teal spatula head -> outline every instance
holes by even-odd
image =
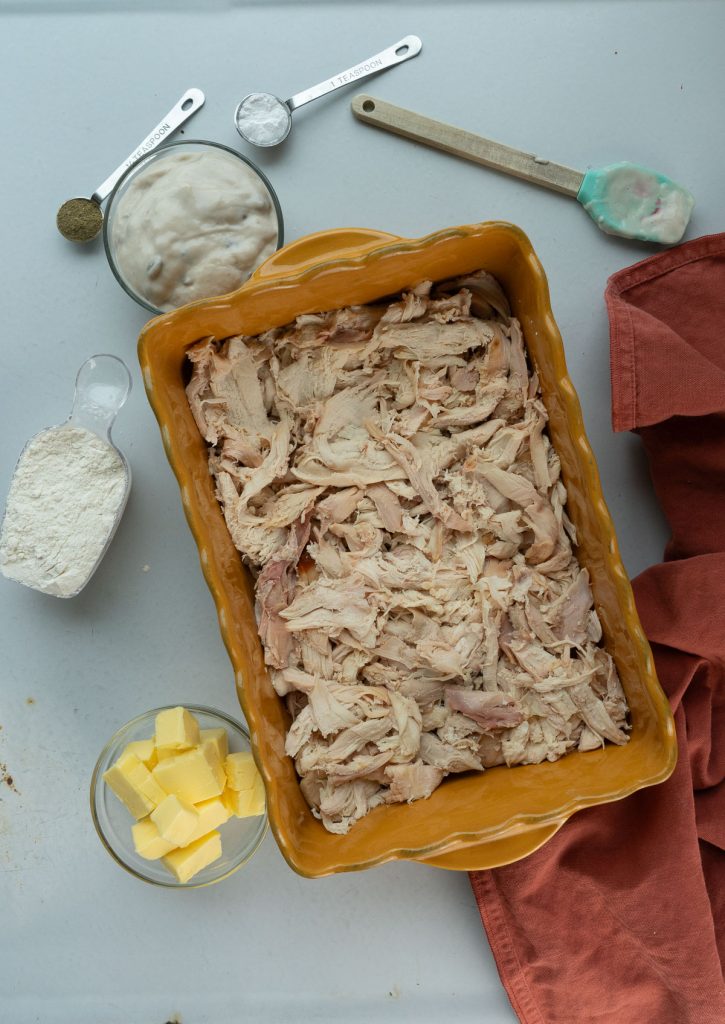
[[[667,244],[679,242],[685,232],[694,204],[694,198],[688,190],[661,174],[628,162],[620,162],[586,172],[577,196],[578,201],[604,232],[624,237]]]

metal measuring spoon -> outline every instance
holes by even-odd
[[[204,92],[194,87],[185,92],[176,104],[126,159],[95,191],[90,198],[78,197],[65,201],[58,210],[56,224],[61,234],[68,240],[81,243],[90,241],[98,235],[104,222],[100,205],[108,196],[124,172],[139,159],[154,149],[192,116],[205,102]]]
[[[235,113],[235,125],[239,134],[248,142],[259,147],[269,147],[281,144],[291,131],[292,113],[295,109],[335,90],[379,72],[416,56],[422,50],[422,43],[419,37],[410,34],[397,43],[366,60],[284,101],[269,93],[254,92],[246,95],[237,106]]]

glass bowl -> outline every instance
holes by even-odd
[[[171,888],[189,888],[205,886],[226,878],[247,862],[257,850],[268,829],[267,815],[244,818],[232,817],[219,828],[222,842],[222,856],[185,883],[178,882],[159,860],[146,860],[135,852],[131,830],[135,821],[125,806],[103,780],[103,774],[116,760],[128,743],[153,737],[155,715],[167,708],[161,707],[146,712],[130,721],[114,734],[101,752],[93,772],[90,790],[91,813],[96,830],[104,846],[118,864],[136,877],[150,883]],[[227,731],[230,752],[251,750],[248,732],[242,725],[222,712],[203,706],[183,704],[196,717],[201,729],[224,727]]]
[[[250,160],[235,150],[222,144],[203,140],[183,140],[165,144],[132,165],[118,181],[109,198],[103,224],[103,240],[108,263],[116,279],[129,296],[142,306],[157,315],[177,307],[171,304],[161,307],[129,280],[117,253],[117,240],[122,229],[118,220],[121,200],[132,183],[152,170],[174,152],[180,150],[190,153],[221,152],[229,154],[254,173],[271,200],[277,224],[276,250],[283,245],[283,217],[277,194],[265,174]],[[168,233],[168,227],[160,228],[158,223],[145,222],[139,229],[139,238],[157,238]],[[187,232],[184,241],[191,243],[210,233],[208,224],[200,220],[198,232],[191,231],[193,220],[186,225]],[[214,298],[213,293],[203,296],[197,295],[187,301],[199,301],[203,298]],[[247,279],[240,276],[231,288],[239,287]],[[268,254],[259,259],[250,273],[267,258]],[[232,289],[224,287],[221,291],[226,292]],[[185,208],[188,201],[184,199]]]

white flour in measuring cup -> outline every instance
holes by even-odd
[[[31,439],[22,453],[10,486],[0,538],[0,570],[3,575],[27,586],[58,597],[73,597],[88,581],[116,524],[117,517],[124,504],[127,486],[127,471],[123,461],[113,446],[85,428],[65,424],[41,432]]]

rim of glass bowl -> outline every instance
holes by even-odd
[[[276,252],[284,245],[284,224],[282,212],[277,193],[264,172],[250,159],[238,151],[221,143],[200,139],[184,139],[165,143],[150,153],[142,157],[128,168],[117,182],[109,196],[104,215],[102,233],[105,252],[108,264],[116,280],[127,294],[140,305],[156,315],[160,315],[171,310],[161,310],[135,291],[125,280],[118,267],[112,252],[110,240],[110,229],[112,209],[119,192],[127,182],[149,164],[160,158],[173,148],[195,146],[210,147],[226,151],[247,165],[259,176],[269,193],[276,213],[278,228]],[[195,301],[208,301],[210,297]]]
[[[267,833],[269,826],[268,816],[265,807],[263,828],[249,849],[223,874],[205,881],[178,882],[170,875],[168,881],[153,879],[143,874],[130,865],[114,849],[105,834],[96,811],[96,795],[100,785],[105,785],[102,778],[101,768],[109,752],[125,734],[146,720],[152,720],[159,712],[180,706],[177,704],[163,706],[144,712],[127,722],[115,732],[104,746],[96,762],[91,779],[90,788],[90,806],[93,823],[97,834],[107,852],[123,869],[133,876],[148,884],[164,887],[182,889],[206,887],[226,879],[250,861],[258,849]],[[250,737],[246,728],[239,722],[223,712],[208,706],[184,703],[183,705],[187,710],[213,716],[223,721],[234,730],[243,735],[251,747]]]

